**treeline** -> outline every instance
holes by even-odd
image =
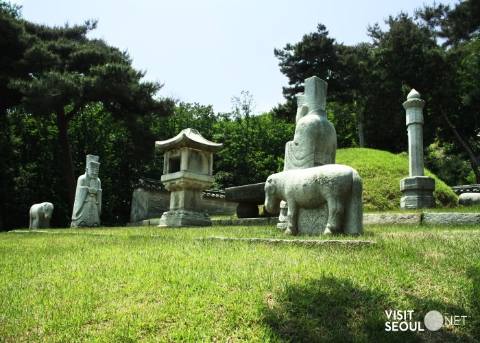
[[[385,31],[377,23],[367,29],[372,42],[348,47],[330,36],[326,27],[319,23],[317,32],[306,34],[301,41],[274,51],[281,70],[289,78],[289,85],[282,90],[287,101],[273,110],[278,117],[295,118],[296,105],[295,94],[302,91],[304,79],[316,75],[328,82],[328,101],[341,145],[373,148],[398,153],[407,150],[405,112],[402,105],[412,88],[416,89],[427,103],[424,109],[424,144],[429,167],[452,185],[467,181],[480,183],[479,157],[480,109],[480,0],[464,0],[452,7],[439,4],[416,9],[413,16],[403,13],[387,18]]]
[[[418,9],[413,17],[403,13],[388,19],[385,32],[377,24],[368,29],[372,42],[347,47],[329,36],[326,27],[319,23],[317,32],[305,35],[301,41],[275,50],[281,71],[289,78],[289,86],[283,88],[286,102],[267,113],[255,114],[252,95],[246,92],[232,98],[232,112],[215,114],[212,106],[185,103],[156,96],[162,84],[142,81],[144,73],[134,69],[128,54],[97,39],[88,39],[85,35],[96,27],[96,22],[87,22],[83,25],[50,28],[23,20],[20,7],[0,0],[0,129],[0,201],[0,231],[28,226],[28,208],[34,203],[49,201],[55,205],[52,227],[69,226],[76,180],[85,170],[86,154],[100,155],[100,175],[103,191],[102,225],[123,225],[129,221],[132,186],[142,176],[159,179],[163,168],[163,153],[154,150],[154,141],[173,137],[185,128],[196,128],[207,139],[224,144],[225,149],[214,157],[215,188],[220,188],[264,181],[268,175],[282,169],[285,143],[293,138],[296,106],[295,94],[302,91],[304,79],[314,75],[328,81],[327,112],[337,131],[339,147],[368,147],[397,153],[408,150],[403,102],[414,87],[426,102],[424,130],[426,165],[449,185],[480,182],[478,163],[480,120],[480,8],[478,0],[461,2],[453,8],[441,5]]]
[[[100,177],[103,189],[102,226],[124,225],[129,221],[133,186],[142,176],[159,180],[163,170],[163,153],[154,149],[155,141],[171,138],[187,127],[197,129],[207,139],[225,144],[224,150],[214,156],[215,180],[213,187],[220,189],[231,186],[265,181],[268,175],[282,170],[284,143],[293,137],[294,125],[275,117],[270,113],[255,115],[249,113],[249,107],[238,108],[230,113],[215,114],[212,107],[180,102],[175,106],[173,115],[169,117],[151,116],[142,117],[143,130],[131,127],[128,121],[114,119],[101,103],[90,103],[70,121],[69,129],[70,143],[75,176],[79,176],[85,172],[85,161],[87,153],[100,156]],[[4,200],[1,212],[1,223],[3,231],[28,226],[28,210],[32,204],[47,201],[52,202],[56,208],[50,224],[54,227],[69,227],[72,208],[70,205],[58,140],[58,129],[54,118],[38,118],[19,108],[7,112],[8,127],[1,139],[2,163],[2,193]],[[251,99],[245,92],[241,101]]]

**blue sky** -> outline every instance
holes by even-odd
[[[111,45],[130,52],[135,68],[147,71],[146,79],[165,83],[158,95],[174,97],[182,101],[213,106],[215,113],[231,111],[231,96],[240,96],[241,91],[248,91],[253,95],[256,105],[255,112],[264,112],[283,102],[282,86],[288,86],[288,79],[279,71],[278,62],[273,53],[274,48],[283,48],[286,44],[299,42],[305,34],[316,31],[317,23],[323,23],[330,32],[330,36],[347,45],[371,41],[367,35],[367,26],[382,22],[390,15],[396,15],[402,11],[412,15],[415,9],[427,4],[432,5],[434,0],[364,0],[360,1],[346,0],[322,1],[304,0],[83,0],[9,0],[23,6],[22,17],[32,22],[54,26],[81,24],[88,19],[98,19],[98,28],[90,33],[89,37],[102,38]],[[436,1],[454,6],[458,0]]]

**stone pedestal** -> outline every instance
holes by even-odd
[[[320,235],[324,233],[327,224],[328,218],[328,205],[326,204],[320,207],[312,209],[302,208],[299,209],[298,226],[298,235]],[[282,205],[280,205],[281,210],[279,218],[279,222],[277,225],[277,230],[284,232],[287,230],[287,207],[285,202],[282,208]]]
[[[435,199],[433,196],[433,192],[435,189],[435,180],[427,176],[417,176],[413,177],[405,178],[400,181],[400,189],[403,195],[400,202],[402,209],[408,209],[431,208],[435,207]]]
[[[299,235],[320,235],[324,233],[328,218],[328,208],[327,204],[320,207],[312,209],[302,208],[299,211],[299,224],[298,222]]]
[[[187,171],[181,171],[171,174],[162,175],[161,180],[167,189],[171,191],[170,200],[170,210],[164,213],[160,220],[159,227],[173,227],[196,226],[211,226],[211,220],[209,216],[202,207],[203,194],[203,190],[208,189],[212,184],[214,180],[213,176]]]

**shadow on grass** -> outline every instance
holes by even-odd
[[[286,342],[397,342],[478,342],[473,337],[473,328],[468,328],[470,334],[444,329],[432,332],[425,328],[423,321],[425,314],[431,309],[445,309],[453,313],[461,315],[465,310],[457,307],[436,302],[426,298],[421,299],[413,297],[408,297],[414,308],[409,309],[399,308],[387,300],[386,294],[360,289],[356,287],[348,280],[329,277],[324,277],[308,284],[288,286],[284,292],[278,295],[278,299],[265,299],[264,318],[265,322],[275,333],[280,340]],[[415,310],[411,323],[422,322],[416,325],[422,328],[424,332],[410,331],[387,332],[385,322],[390,321],[385,314],[384,310]],[[477,286],[480,281],[477,273]]]
[[[468,322],[469,330],[472,334],[472,336],[480,339],[480,263],[478,266],[467,269],[467,276],[472,282],[472,291],[470,297],[470,302],[472,309],[471,318]]]

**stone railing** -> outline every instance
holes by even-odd
[[[165,188],[163,184],[160,180],[157,180],[149,178],[141,177],[139,181],[131,186],[135,189],[140,188],[148,188],[155,189],[164,190]],[[218,190],[210,189],[202,192],[204,197],[208,197],[224,199],[225,197],[225,191],[223,190]]]
[[[170,203],[170,192],[166,190],[161,181],[143,177],[136,182],[133,186],[131,216],[131,222],[137,222],[153,218],[159,218],[164,212],[168,211]],[[225,202],[225,191],[211,189],[203,191],[203,203],[205,211],[210,215],[222,215],[229,216],[235,214],[237,203]]]
[[[455,186],[451,187],[454,192],[458,195],[460,195],[464,193],[480,193],[480,184],[472,184],[468,185],[463,185]]]

